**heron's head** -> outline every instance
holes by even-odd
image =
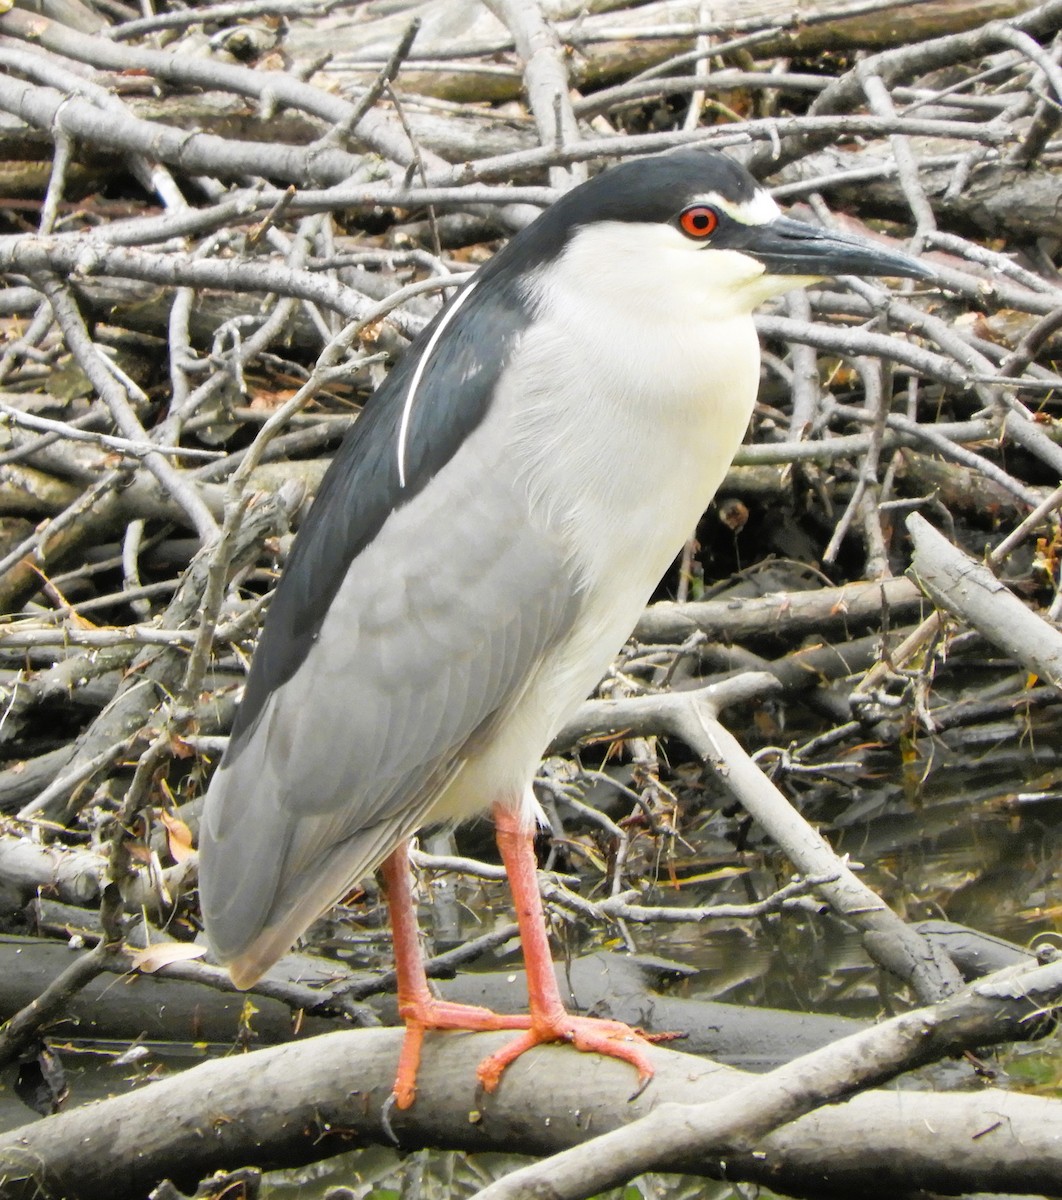
[[[827,277],[843,274],[932,278],[935,272],[917,260],[858,237],[830,231],[784,216],[769,193],[740,165],[718,152],[692,149],[628,161],[573,189],[509,245],[511,266],[538,277],[559,271],[579,287],[647,306],[690,306],[715,317],[747,313],[768,298]]]

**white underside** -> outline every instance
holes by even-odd
[[[675,311],[666,299],[649,294],[620,259],[614,280],[582,277],[578,262],[568,276],[574,286],[554,285],[548,298],[551,318],[526,337],[489,419],[518,432],[510,438],[512,486],[521,492],[527,511],[561,537],[587,598],[575,631],[542,659],[519,700],[508,710],[483,750],[470,757],[430,810],[433,820],[460,820],[497,801],[522,808],[529,823],[535,812],[530,786],[541,754],[573,710],[589,695],[630,633],[657,583],[688,539],[724,477],[750,421],[758,383],[759,348],[750,312],[720,312],[708,307]],[[590,262],[610,261],[588,246]]]

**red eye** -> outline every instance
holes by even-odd
[[[682,231],[692,238],[700,240],[708,238],[717,228],[719,221],[719,216],[716,210],[704,205],[694,205],[682,211],[679,217],[679,225]]]

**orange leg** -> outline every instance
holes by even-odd
[[[482,1061],[477,1075],[488,1092],[495,1090],[506,1067],[527,1050],[544,1042],[567,1041],[581,1051],[596,1052],[628,1062],[638,1070],[640,1091],[654,1073],[646,1049],[651,1040],[664,1040],[668,1035],[650,1038],[622,1022],[571,1015],[564,1008],[554,972],[537,879],[532,830],[523,826],[512,809],[495,805],[494,814],[498,844],[508,875],[523,945],[531,1016],[529,1028],[504,1048]]]
[[[410,880],[408,844],[404,842],[382,865],[392,926],[399,1010],[406,1026],[394,1091],[395,1100],[399,1108],[409,1108],[415,1100],[416,1078],[425,1031],[430,1029],[476,1031],[519,1030],[531,1027],[531,1017],[498,1015],[482,1007],[445,1002],[434,996],[429,989],[419,939],[419,933]]]

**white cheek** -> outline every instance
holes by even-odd
[[[757,306],[767,300],[793,290],[810,286],[818,283],[827,277],[819,275],[781,275],[765,273],[749,287],[750,297],[755,297],[753,305]]]
[[[703,318],[723,319],[749,313],[764,299],[786,289],[771,284],[764,289],[764,265],[738,251],[700,246],[670,225],[609,222],[580,229],[550,272],[529,284],[532,295],[543,287],[573,285],[591,304],[595,298],[615,311],[623,309],[645,314],[694,313]]]
[[[814,282],[820,277],[769,274],[761,262],[735,249],[720,249],[699,245],[671,225],[607,222],[580,228],[558,260],[527,282],[529,299],[541,304],[551,292],[567,293],[591,308],[600,307],[601,319],[608,323],[627,317],[646,320],[679,317],[722,321],[750,314],[764,301]],[[763,193],[763,208],[774,203]]]
[[[713,249],[709,247],[698,251],[703,260],[695,265],[702,279],[702,287],[708,288],[713,292],[731,292],[746,289],[756,284],[766,276],[763,264],[739,251],[727,249]]]
[[[776,274],[768,273],[764,265],[757,260],[738,251],[704,249],[703,254],[711,257],[702,270],[702,275],[711,277],[708,282],[701,281],[709,302],[709,312],[718,317],[737,315],[752,312],[766,301],[790,291],[818,283],[824,276]]]

